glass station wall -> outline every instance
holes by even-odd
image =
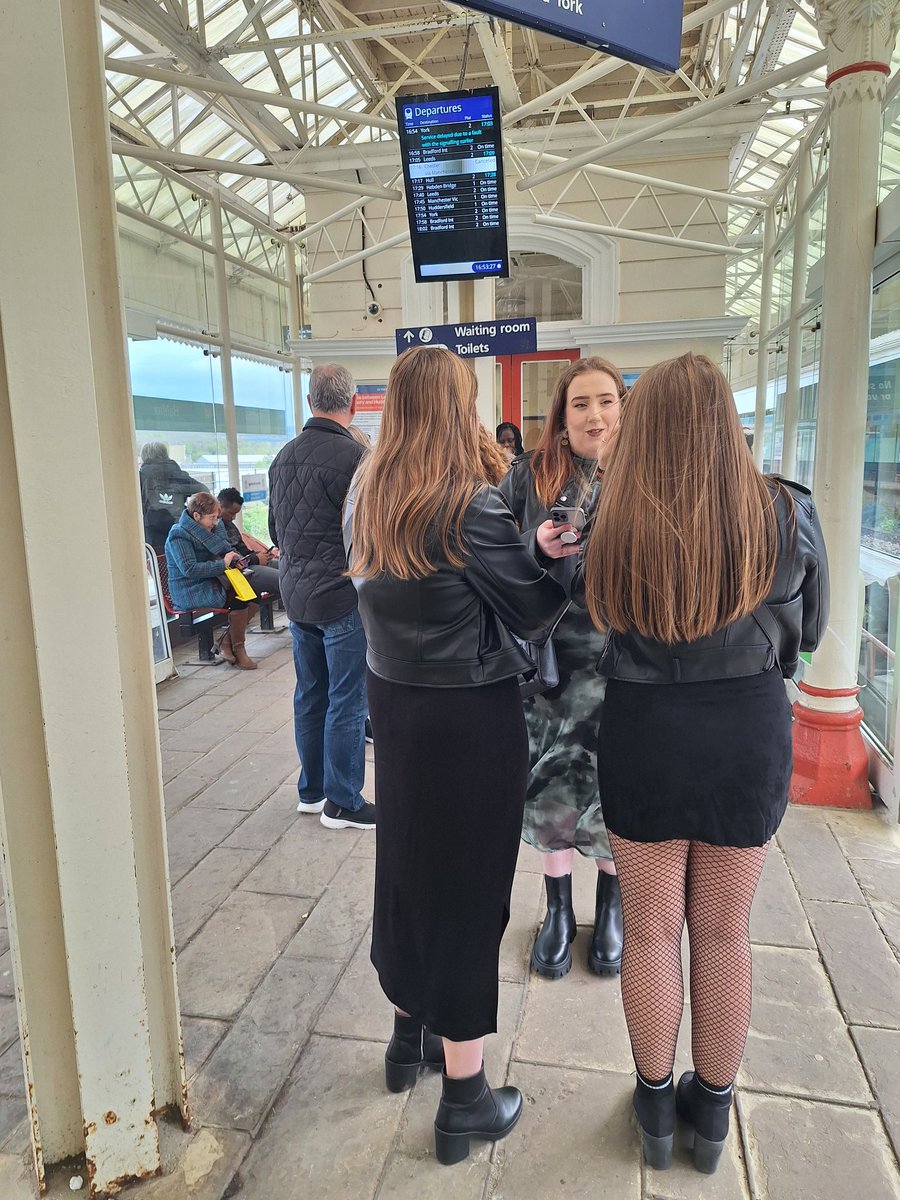
[[[896,752],[898,681],[895,665],[900,642],[900,260],[896,269],[873,288],[871,321],[860,548],[860,569],[864,597],[859,655],[858,678],[867,734],[890,760]],[[774,258],[769,341],[758,349],[768,357],[763,465],[765,472],[781,471],[789,330],[793,237],[788,230]],[[796,463],[791,473],[798,482],[812,488],[814,478],[822,317],[821,306],[813,302],[800,312],[802,344]],[[883,150],[879,184],[879,202],[900,185],[900,88],[885,107]],[[820,261],[825,251],[825,189],[819,186],[810,206],[808,269]],[[747,386],[734,394],[745,430],[753,430],[756,388]]]
[[[865,588],[865,598],[859,668],[860,698],[868,730],[888,753],[895,754],[895,730],[898,698],[895,660],[898,647],[898,622],[900,598],[900,388],[897,381],[900,368],[900,274],[894,275],[875,289],[873,295],[860,562]]]
[[[158,229],[124,213],[119,216],[120,255],[129,331],[128,343],[136,433],[136,462],[145,441],[162,441],[182,468],[214,493],[229,485],[223,395],[222,325],[216,307],[216,282],[208,201],[179,194],[181,209],[194,241],[159,234]],[[263,274],[226,262],[229,330],[232,342],[231,366],[241,491],[259,491],[259,480],[281,447],[296,434],[287,333],[289,325],[285,248],[268,240]],[[267,539],[267,500],[247,501],[243,516],[245,529]],[[227,221],[226,253],[235,253],[239,244],[250,245],[252,227],[232,213]],[[307,379],[300,380],[305,395]]]

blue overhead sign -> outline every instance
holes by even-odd
[[[435,325],[423,327],[403,327],[395,331],[398,355],[412,346],[442,345],[462,357],[478,357],[532,353],[536,351],[536,317],[526,318],[505,318],[491,321],[461,322],[450,325]]]
[[[660,70],[675,71],[680,61],[683,0],[513,0],[478,0],[463,5],[564,39],[604,51],[613,56]]]

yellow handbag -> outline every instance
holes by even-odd
[[[224,573],[231,584],[237,598],[242,601],[249,601],[256,600],[258,597],[246,576],[237,568],[227,568]]]

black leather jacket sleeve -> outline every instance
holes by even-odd
[[[465,569],[465,577],[473,589],[514,635],[526,641],[543,643],[548,637],[568,606],[567,592],[538,563],[522,542],[513,514],[496,489],[487,488],[469,506],[462,524],[468,552]]]
[[[801,650],[809,652],[815,650],[824,637],[830,613],[830,582],[828,561],[823,532],[815,507],[810,498],[809,505],[807,568],[801,589],[803,612]]]
[[[530,495],[533,493],[533,474],[530,464],[532,453],[528,453],[513,460],[506,474],[498,485],[498,489],[511,510],[521,530],[526,530],[532,525],[541,522],[527,519],[531,515],[526,512]]]

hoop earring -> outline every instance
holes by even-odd
[[[568,435],[567,430],[564,429],[562,435],[561,440],[561,444],[564,448],[569,446],[569,439]]]

